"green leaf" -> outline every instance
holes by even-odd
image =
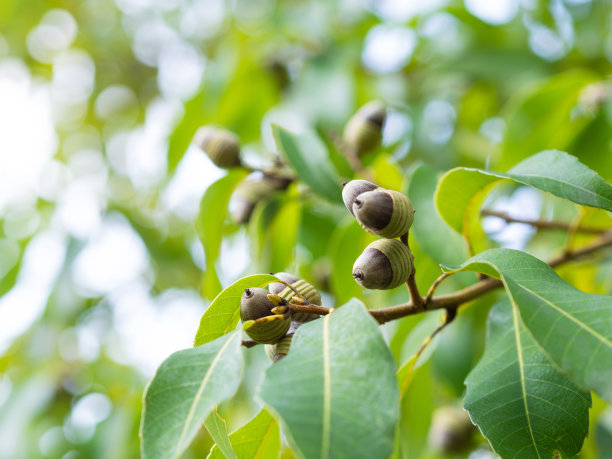
[[[581,449],[588,431],[591,396],[583,392],[555,368],[524,326],[516,308],[511,306],[505,300],[490,311],[488,339],[485,354],[466,379],[465,407],[497,453],[503,457],[574,457]]]
[[[466,233],[466,226],[470,213],[480,212],[479,192],[501,179],[510,179],[516,182],[531,186],[576,203],[612,211],[612,187],[595,172],[570,155],[560,151],[550,150],[541,152],[519,163],[507,173],[502,173],[469,168],[455,168],[446,173],[439,182],[435,197],[436,205],[441,216],[452,228],[461,233]]]
[[[217,409],[215,408],[207,418],[204,423],[215,444],[209,455],[211,457],[213,449],[220,453],[224,457],[228,459],[238,459],[233,449],[228,435],[225,421],[219,414]]]
[[[608,402],[612,401],[612,306],[612,296],[590,294],[579,291],[559,277],[547,264],[524,252],[508,249],[493,249],[477,255],[464,263],[460,269],[482,272],[495,277],[500,277],[513,303],[519,310],[524,324],[544,351],[550,356],[551,360],[577,384],[584,389],[593,390]]]
[[[268,274],[260,274],[245,277],[240,279],[220,292],[204,313],[201,319],[194,342],[194,346],[199,346],[214,340],[228,333],[234,329],[238,323],[240,316],[240,299],[245,288],[254,287],[262,287],[272,282],[277,281],[277,278]]]
[[[293,340],[289,355],[267,370],[261,393],[262,399],[275,410],[286,424],[292,444],[306,457],[328,458],[333,457],[372,458],[387,457],[392,453],[395,426],[398,420],[398,407],[399,395],[395,373],[396,367],[392,356],[380,333],[378,325],[358,300],[352,300],[331,314],[300,327]]]
[[[159,458],[179,458],[189,445],[205,419],[219,403],[231,397],[237,390],[243,365],[240,332],[234,332],[204,345],[174,353],[161,364],[145,392],[140,432],[142,457],[146,459]]]
[[[509,104],[507,119],[507,129],[502,147],[502,155],[497,166],[503,170],[508,168],[535,152],[548,149],[567,149],[570,144],[591,120],[590,116],[576,116],[575,109],[582,90],[598,78],[596,74],[579,69],[556,75],[542,83],[537,83],[515,97]],[[580,154],[580,150],[576,150],[575,154]]]
[[[277,125],[273,125],[272,127],[278,150],[282,152],[289,163],[303,181],[311,187],[313,191],[332,201],[341,202],[341,196],[342,192],[340,179],[328,156],[325,146],[314,134],[294,134]]]
[[[244,170],[235,169],[231,171],[208,187],[200,203],[200,210],[196,224],[198,235],[204,247],[206,266],[203,283],[203,292],[208,298],[212,298],[220,292],[221,286],[215,268],[215,263],[219,255],[223,235],[223,231],[229,200],[236,186],[247,174]]]
[[[238,459],[269,459],[278,458],[281,446],[279,425],[267,410],[263,409],[257,416],[244,426],[233,433],[229,437],[232,445]],[[214,445],[208,457],[210,459],[222,459],[228,456],[219,449],[218,445]]]
[[[421,165],[414,171],[407,193],[416,212],[411,231],[418,244],[428,256],[438,263],[447,264],[458,264],[467,258],[467,252],[465,244],[461,237],[454,232],[440,217],[434,206],[433,197],[438,180],[437,173],[434,169],[426,165]]]

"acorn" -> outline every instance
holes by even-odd
[[[265,349],[266,353],[271,360],[275,363],[287,355],[290,349],[291,344],[294,334],[288,334],[278,342],[274,344],[266,344]]]
[[[376,190],[363,193],[356,197],[354,201],[353,208],[354,214],[357,220],[364,229],[369,232],[384,238],[397,238],[407,233],[412,224],[414,217],[414,211],[411,203],[407,196],[397,191],[379,188]]]
[[[273,275],[290,284],[305,299],[311,304],[321,306],[321,295],[311,284],[288,273],[280,272]],[[290,288],[280,283],[271,283],[269,287],[270,292],[278,295],[290,303],[297,294]],[[293,313],[292,320],[296,322],[307,322],[319,318],[320,316],[316,314],[300,313]]]
[[[361,155],[372,150],[380,145],[382,138],[382,133],[383,127],[386,117],[386,107],[379,101],[370,101],[359,109],[350,119],[347,124],[344,131],[344,139],[357,155]]]
[[[260,201],[269,197],[277,191],[286,189],[291,182],[291,179],[285,177],[258,173],[255,173],[250,175],[239,184],[234,191],[230,205],[232,220],[238,224],[243,224],[248,222],[256,204]]]
[[[291,323],[291,316],[289,312],[283,315],[273,313],[271,310],[277,306],[268,299],[268,291],[262,288],[249,288],[245,289],[240,301],[240,314],[242,322],[263,320],[263,322],[250,326],[246,331],[250,338],[259,343],[276,343],[286,334],[290,327]]]
[[[194,137],[194,143],[207,154],[214,164],[222,168],[229,168],[241,166],[240,153],[240,142],[238,136],[230,131],[209,126],[204,126],[197,131]]]
[[[357,197],[363,193],[375,190],[379,187],[375,184],[365,180],[353,180],[343,184],[342,198],[346,207],[353,216],[355,215],[353,208],[354,202]]]
[[[466,450],[471,444],[473,432],[475,429],[466,411],[457,406],[446,406],[437,409],[434,413],[428,436],[428,441],[432,449],[448,453],[457,453]]]
[[[391,289],[397,287],[406,281],[412,272],[412,263],[410,251],[406,246],[396,239],[379,239],[368,245],[362,254],[358,257],[353,266],[353,276],[357,283],[368,289],[376,289],[380,290]]]

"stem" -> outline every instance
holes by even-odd
[[[570,230],[574,229],[572,223],[568,223],[555,221],[535,220],[515,218],[505,213],[486,209],[482,209],[480,214],[483,216],[493,216],[504,220],[508,223],[518,223],[530,225],[534,227],[542,229],[561,230]],[[606,229],[583,226],[577,226],[574,231],[585,233],[596,234],[602,234],[607,232]]]
[[[434,293],[436,289],[442,281],[443,281],[448,277],[452,275],[452,273],[444,272],[446,273],[441,274],[432,284],[429,289],[424,300],[426,305],[430,303]]]
[[[407,247],[410,254],[412,270],[406,282],[406,284],[410,294],[411,300],[414,304],[422,307],[426,304],[420,293],[415,279],[414,258],[410,250],[408,239],[408,232],[400,237],[401,242]]]
[[[330,313],[330,308],[310,304],[306,305],[302,305],[290,303],[286,304],[292,312],[306,313],[311,314],[322,315],[326,315]]]

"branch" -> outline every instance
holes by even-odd
[[[491,216],[499,218],[506,221],[508,223],[517,223],[526,224],[538,228],[544,229],[563,230],[568,231],[566,230],[574,229],[572,224],[563,222],[540,220],[535,220],[515,218],[505,213],[486,209],[482,209],[480,214],[483,216]],[[607,232],[606,229],[584,226],[577,226],[574,231],[585,233],[596,234],[602,234]]]
[[[374,309],[369,311],[372,316],[381,324],[407,316],[425,312],[426,310],[445,309],[449,310],[454,309],[485,294],[503,286],[501,280],[492,278],[487,278],[475,284],[456,292],[431,298],[426,307],[410,302],[398,305],[380,309]],[[591,254],[599,250],[612,245],[612,230],[604,234],[600,239],[592,243],[574,251],[565,253],[548,261],[548,266],[555,267]]]

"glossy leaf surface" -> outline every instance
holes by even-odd
[[[204,421],[217,404],[231,397],[238,388],[243,364],[241,345],[240,332],[236,331],[204,345],[174,353],[161,364],[145,392],[144,403],[140,432],[142,457],[146,459],[159,458],[178,458],[189,445]]]
[[[330,315],[306,324],[299,328],[293,340],[289,355],[267,370],[261,394],[262,399],[276,411],[287,426],[293,446],[309,458],[329,458],[349,456],[355,458],[387,457],[392,453],[395,427],[398,420],[398,406],[399,396],[395,373],[396,369],[392,356],[382,337],[377,324],[358,300],[352,300]]]
[[[525,327],[516,308],[505,301],[492,308],[489,317],[488,341],[485,354],[466,379],[465,407],[497,453],[504,457],[573,457],[580,451],[588,430],[589,409],[591,405],[590,395],[579,389],[551,363],[548,357],[539,347]]]

